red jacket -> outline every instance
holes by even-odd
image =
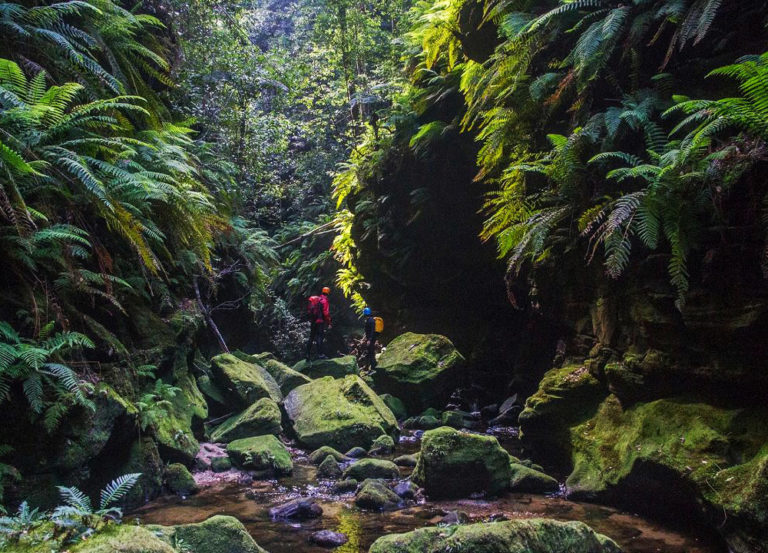
[[[314,296],[309,298],[309,305],[308,310],[310,315],[313,319],[313,323],[325,323],[329,325],[331,324],[331,319],[330,315],[328,298],[324,295]],[[318,302],[322,308],[321,310],[316,308]]]

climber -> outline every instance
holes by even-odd
[[[366,355],[366,359],[370,370],[376,370],[376,347],[375,349],[377,339],[380,331],[383,330],[383,321],[381,318],[372,316],[372,311],[369,307],[365,307],[363,313],[366,318],[365,323]]]
[[[328,296],[330,293],[330,287],[323,287],[321,296],[311,296],[308,301],[308,313],[311,324],[311,330],[306,352],[306,358],[309,362],[313,341],[317,346],[318,359],[326,359],[323,349],[324,334],[326,330],[331,328],[331,321]]]

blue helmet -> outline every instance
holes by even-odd
[[[365,307],[363,312],[364,316],[370,316],[372,312],[372,311],[369,307]]]

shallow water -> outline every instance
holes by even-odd
[[[271,553],[320,553],[328,549],[309,544],[308,539],[313,532],[324,529],[342,532],[349,537],[348,543],[332,551],[339,553],[364,553],[377,538],[385,534],[405,532],[421,527],[436,525],[447,511],[463,511],[475,522],[489,520],[502,515],[510,519],[545,517],[561,520],[580,520],[617,541],[629,553],[722,553],[722,549],[714,541],[693,530],[673,529],[631,514],[601,506],[570,501],[563,498],[526,494],[511,494],[491,500],[475,499],[448,501],[421,501],[405,506],[402,510],[380,513],[363,511],[353,506],[353,493],[339,496],[329,493],[329,483],[317,482],[314,468],[303,453],[295,449],[294,475],[277,480],[263,480],[246,483],[220,482],[205,487],[196,495],[187,499],[174,496],[159,498],[131,515],[143,522],[169,525],[198,522],[217,514],[233,515],[241,520],[256,541]],[[295,498],[312,496],[322,508],[323,516],[317,519],[299,523],[270,520],[269,508]],[[398,446],[397,455],[416,450],[419,443],[405,439]],[[501,442],[516,454],[515,440],[509,436]],[[409,470],[402,469],[402,477],[407,476]],[[209,478],[213,474],[197,475]]]

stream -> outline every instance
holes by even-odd
[[[192,497],[165,496],[152,501],[134,512],[127,518],[147,524],[173,525],[199,522],[218,514],[230,515],[239,519],[259,544],[271,553],[321,553],[330,549],[310,544],[309,537],[315,531],[328,529],[346,534],[350,541],[332,551],[336,553],[364,553],[377,538],[386,534],[407,532],[420,527],[437,525],[446,513],[456,511],[466,513],[472,522],[488,521],[505,517],[509,519],[544,517],[565,521],[579,520],[613,539],[623,547],[626,553],[725,553],[720,545],[704,531],[691,528],[673,528],[630,513],[599,505],[569,501],[560,495],[508,494],[499,498],[438,501],[421,500],[407,504],[401,510],[380,512],[363,511],[353,504],[354,493],[335,495],[329,491],[333,482],[316,480],[316,467],[307,460],[307,452],[291,448],[294,464],[293,475],[275,480],[249,480],[244,473],[234,470],[218,474],[207,472],[194,475],[201,484],[201,491]],[[270,519],[269,508],[300,497],[313,497],[324,511],[320,518],[298,523]],[[391,458],[419,450],[419,441],[412,436],[403,436]],[[496,434],[501,444],[513,455],[519,454],[519,443],[512,432],[503,432]],[[401,477],[406,478],[413,469],[401,467]]]

